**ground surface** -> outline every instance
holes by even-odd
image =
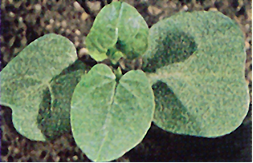
[[[33,1],[25,0],[21,1],[17,0],[2,0],[1,11],[1,27],[2,31],[1,38],[1,52],[2,56],[1,69],[24,48],[28,44],[37,38],[47,33],[58,33],[70,39],[75,45],[78,51],[78,55],[88,64],[92,65],[95,62],[85,55],[85,38],[88,33],[96,15],[101,8],[108,1],[85,1],[79,0],[79,5],[76,1],[52,0],[45,0]],[[251,135],[252,131],[251,110],[252,98],[250,104],[250,110],[243,124],[236,130],[230,134],[222,137],[210,139],[179,135],[166,132],[158,128],[153,124],[142,142],[137,146],[116,161],[251,161]],[[251,0],[146,0],[125,0],[130,4],[136,7],[147,22],[149,26],[164,18],[181,11],[208,10],[217,10],[235,20],[240,26],[245,36],[245,44],[247,55],[245,70],[245,77],[249,85],[251,91],[252,75],[252,58],[251,54],[252,46],[252,28],[251,24],[252,20],[252,15]],[[37,142],[31,141],[20,135],[16,131],[13,127],[11,119],[11,109],[2,106],[1,113],[1,130],[2,136],[1,155],[2,161],[90,161],[76,145],[70,133],[66,134],[55,140],[50,142]]]

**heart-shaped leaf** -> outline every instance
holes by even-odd
[[[114,63],[118,61],[121,57],[128,59],[133,59],[138,57],[143,54],[146,50],[148,46],[148,27],[145,21],[135,8],[131,6],[124,2],[114,2],[109,5],[105,6],[99,13],[96,18],[91,29],[91,30],[86,39],[86,44],[90,54],[96,61],[101,61],[109,57]]]
[[[154,98],[152,89],[145,74],[140,70],[132,70],[122,76],[117,84],[115,76],[109,67],[103,64],[98,64],[91,69],[88,74],[84,75],[75,89],[72,99],[71,106],[71,125],[74,138],[77,144],[89,158],[95,161],[109,161],[118,158],[135,146],[142,140],[150,126],[153,118],[154,106]]]
[[[51,140],[56,138],[67,132],[71,131],[70,124],[70,108],[72,95],[77,84],[80,80],[82,76],[87,68],[81,61],[77,60],[75,63],[64,70],[49,83],[51,87],[44,90],[44,94],[42,102],[40,104],[40,108],[38,116],[38,123],[40,128],[47,139]]]
[[[12,109],[13,113],[13,120],[14,126],[19,133],[25,136],[30,139],[35,140],[46,140],[38,127],[37,118],[40,104],[43,98],[43,93],[47,88],[51,88],[50,83],[53,77],[59,75],[62,71],[64,69],[75,62],[77,58],[76,50],[74,45],[66,38],[55,34],[48,34],[36,40],[30,44],[15,57],[1,72],[1,104],[8,106]]]
[[[145,56],[145,71],[150,73],[148,75],[150,81],[153,85],[154,92],[156,99],[156,109],[154,118],[154,122],[160,127],[164,129],[175,133],[209,137],[215,137],[230,133],[240,125],[248,111],[249,99],[248,89],[244,77],[244,66],[246,55],[244,49],[244,40],[243,35],[238,25],[229,18],[218,12],[195,12],[191,13],[181,13],[159,22],[152,27],[150,33],[150,46]]]

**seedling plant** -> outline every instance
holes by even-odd
[[[206,137],[216,137],[228,134],[237,128],[242,122],[248,111],[249,99],[248,89],[244,77],[244,65],[246,57],[244,46],[244,37],[238,25],[232,20],[221,13],[212,11],[182,12],[158,22],[149,29],[145,21],[135,8],[124,2],[113,2],[103,8],[97,16],[85,41],[90,55],[98,63],[91,68],[78,60],[75,47],[71,41],[64,37],[56,34],[47,34],[31,43],[13,59],[8,64],[1,72],[1,104],[11,108],[14,127],[21,134],[32,140],[43,141],[53,139],[71,130],[76,143],[85,154],[93,161],[110,161],[118,158],[141,142],[153,122],[160,128],[173,133]],[[141,64],[140,69],[125,69],[120,61],[131,62],[139,60]],[[104,60],[109,60],[111,64],[105,64]]]

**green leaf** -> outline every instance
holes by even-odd
[[[36,40],[27,46],[24,50],[20,52],[18,56],[13,59],[1,72],[1,105],[5,105],[10,107],[13,112],[13,122],[14,126],[19,133],[23,135],[32,140],[46,140],[38,127],[37,121],[37,117],[39,109],[39,106],[43,98],[43,93],[46,89],[51,87],[50,82],[52,78],[61,73],[61,71],[76,61],[77,57],[75,46],[66,38],[55,34],[48,34]]]
[[[135,8],[131,6],[124,2],[114,2],[104,7],[97,16],[92,26],[91,30],[86,39],[86,44],[90,54],[96,61],[101,61],[109,57],[114,63],[118,61],[121,57],[128,59],[133,59],[138,57],[142,55],[146,50],[148,46],[148,33],[149,29],[143,17],[139,14]]]
[[[191,13],[181,13],[159,22],[152,27],[150,33],[150,46],[145,56],[145,72],[152,72],[147,75],[154,90],[156,105],[156,109],[154,117],[154,122],[160,127],[171,132],[182,134],[210,137],[214,137],[224,135],[229,133],[236,129],[242,122],[248,111],[249,99],[248,89],[244,77],[244,65],[246,57],[244,49],[244,40],[243,35],[238,25],[229,18],[218,12],[195,12]]]
[[[77,84],[80,80],[82,76],[87,68],[81,61],[77,60],[74,64],[62,71],[60,75],[56,76],[50,83],[50,88],[45,89],[43,93],[44,93],[43,99],[40,104],[40,108],[38,116],[38,121],[39,127],[44,135],[45,135],[47,139],[51,140],[71,131],[70,122],[70,108],[72,95]]]
[[[118,158],[135,146],[142,140],[150,126],[153,118],[154,108],[154,98],[151,86],[149,84],[145,74],[140,70],[132,70],[122,76],[122,77],[117,84],[115,76],[109,67],[103,64],[98,64],[91,69],[88,74],[84,75],[75,89],[72,99],[71,106],[71,125],[74,138],[77,144],[90,159],[94,161],[109,161]]]

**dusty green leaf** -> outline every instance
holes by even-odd
[[[77,84],[80,81],[81,77],[85,72],[87,68],[81,61],[77,60],[74,64],[62,71],[60,75],[56,76],[50,83],[50,88],[45,89],[43,93],[44,95],[41,103],[40,104],[40,108],[38,116],[38,121],[39,127],[44,135],[45,135],[47,139],[51,140],[56,138],[67,132],[71,131],[70,122],[70,107],[72,95]]]
[[[13,122],[14,126],[19,133],[25,136],[30,139],[35,140],[46,140],[38,127],[37,120],[38,113],[40,104],[43,98],[43,93],[46,89],[51,87],[50,82],[52,78],[60,74],[62,71],[64,69],[75,62],[77,58],[76,50],[73,44],[67,39],[61,36],[54,34],[48,34],[36,40],[30,44],[1,71],[1,105],[5,105],[10,107],[13,112]]]
[[[96,61],[101,61],[109,57],[113,62],[116,62],[122,57],[129,59],[133,59],[138,57],[144,53],[147,49],[148,37],[148,27],[145,21],[135,8],[131,6],[124,2],[114,2],[104,7],[97,16],[94,22],[90,32],[86,39],[86,44],[90,54]]]
[[[152,89],[145,74],[140,70],[132,70],[122,76],[117,84],[115,76],[109,67],[103,64],[100,64],[93,67],[87,74],[83,76],[81,80],[75,89],[72,99],[71,106],[71,125],[74,138],[77,144],[90,159],[94,161],[109,161],[118,158],[135,146],[142,140],[150,126],[153,118],[154,106],[154,98]]]
[[[181,13],[159,22],[152,27],[150,33],[150,46],[145,56],[145,71],[149,72],[148,77],[153,88],[155,96],[156,106],[154,121],[158,126],[164,129],[175,133],[209,137],[215,137],[230,133],[238,127],[242,122],[248,111],[249,99],[248,89],[244,77],[244,66],[246,55],[244,49],[244,40],[243,35],[238,25],[229,18],[218,12],[195,12],[191,13]]]

